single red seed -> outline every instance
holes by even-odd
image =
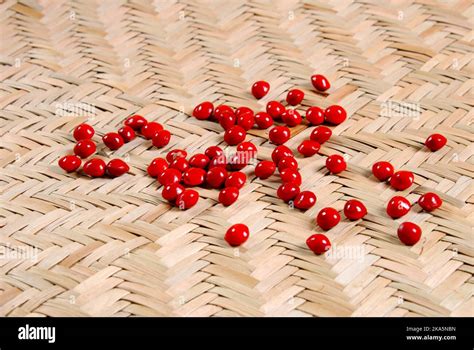
[[[247,241],[249,237],[249,229],[246,225],[242,224],[234,224],[227,230],[224,238],[229,245],[233,247],[239,246]]]
[[[184,150],[179,149],[175,149],[170,151],[169,151],[166,156],[166,160],[170,163],[174,161],[175,159],[180,158],[186,158],[187,156],[187,152]]]
[[[159,130],[155,135],[152,140],[152,143],[155,147],[160,148],[164,147],[169,144],[171,137],[171,133],[167,130]]]
[[[304,92],[298,89],[293,89],[289,91],[286,98],[287,103],[293,106],[294,106],[301,103],[304,97]]]
[[[237,152],[231,156],[229,160],[227,165],[228,165],[229,170],[240,170],[244,168],[244,167],[248,165],[250,158],[249,158],[247,153],[245,152]]]
[[[118,133],[122,138],[125,143],[127,143],[134,139],[136,136],[134,129],[129,126],[122,126],[118,131]]]
[[[232,146],[244,141],[246,136],[246,130],[240,126],[237,125],[232,127],[225,131],[224,136],[224,141],[228,144]]]
[[[126,119],[124,123],[125,126],[129,126],[130,127],[136,131],[141,129],[141,128],[147,124],[147,121],[143,116],[139,115],[132,115],[132,116]]]
[[[80,157],[81,158],[86,158],[96,152],[96,145],[93,140],[88,139],[78,141],[74,148],[74,154]]]
[[[180,182],[182,178],[182,174],[179,170],[172,168],[168,168],[161,172],[158,176],[158,180],[163,187],[172,183],[178,183]]]
[[[232,112],[221,112],[219,119],[218,118],[220,124],[224,130],[227,130],[235,125],[237,119],[234,113]]]
[[[344,214],[348,219],[352,221],[361,219],[362,218],[367,214],[367,210],[364,204],[361,202],[357,200],[349,200],[345,203],[344,210]]]
[[[247,178],[247,176],[243,173],[239,171],[236,171],[236,172],[229,174],[225,182],[225,187],[235,187],[239,189],[240,189],[245,185]]]
[[[329,239],[323,234],[312,234],[306,241],[307,247],[317,255],[319,255],[323,254],[331,248],[331,244]]]
[[[341,217],[339,213],[336,209],[330,207],[326,207],[326,208],[321,209],[318,214],[316,219],[317,223],[321,229],[326,230],[328,230],[332,228],[337,225],[340,221]]]
[[[440,149],[445,146],[447,142],[447,138],[445,136],[436,133],[431,135],[427,138],[425,142],[425,146],[432,151],[436,151]]]
[[[238,145],[237,147],[237,151],[246,153],[246,155],[249,160],[252,158],[256,157],[257,153],[257,147],[251,142],[250,142],[246,141],[248,142],[243,142]]]
[[[195,167],[205,169],[208,165],[210,161],[210,158],[204,154],[200,153],[193,155],[189,160],[189,164],[191,167]]]
[[[256,113],[254,118],[257,125],[259,129],[266,129],[273,125],[273,119],[268,113],[262,112]]]
[[[141,134],[147,139],[152,139],[157,135],[159,131],[163,130],[163,126],[159,123],[155,122],[149,122],[140,129]]]
[[[216,167],[221,167],[226,168],[227,164],[227,159],[225,155],[219,155],[221,156],[217,156],[211,159],[209,165],[208,164],[208,169],[210,169]]]
[[[232,107],[225,105],[220,105],[216,107],[213,114],[217,121],[219,121],[222,116],[230,113],[230,114],[234,115],[234,111]]]
[[[254,114],[253,110],[247,107],[243,106],[242,107],[238,107],[235,111],[235,114],[237,117],[242,114],[247,113],[251,113],[252,115]]]
[[[255,121],[253,112],[248,112],[244,113],[240,113],[237,117],[236,120],[236,124],[240,126],[246,131],[250,130],[253,126],[255,123]]]
[[[64,170],[69,173],[77,170],[80,166],[82,162],[80,158],[78,156],[74,155],[67,155],[65,156],[60,158],[58,162],[58,165]]]
[[[218,198],[219,202],[225,206],[229,206],[234,203],[238,199],[239,195],[239,189],[235,187],[226,187],[220,191]]]
[[[97,158],[93,158],[84,163],[83,168],[84,173],[90,176],[91,177],[102,177],[105,173],[106,167],[106,163],[101,159]]]
[[[219,188],[223,186],[228,176],[228,174],[225,168],[221,167],[216,167],[209,169],[206,175],[206,183],[209,187],[214,188]]]
[[[321,145],[317,142],[312,140],[304,140],[298,147],[298,152],[304,156],[304,157],[308,157],[312,156],[317,153],[320,149]]]
[[[189,168],[183,172],[183,181],[185,185],[193,187],[194,186],[198,186],[203,184],[205,180],[206,175],[206,171],[204,169],[200,168]]]
[[[339,155],[330,155],[326,160],[326,166],[329,171],[333,174],[337,174],[345,170],[347,166],[347,165],[343,157]]]
[[[280,172],[285,169],[290,168],[296,170],[298,170],[298,163],[294,157],[292,156],[286,156],[288,157],[283,157],[278,163],[278,168],[279,172]]]
[[[161,194],[164,199],[170,202],[174,202],[179,195],[184,192],[185,188],[185,187],[178,183],[170,183],[172,184],[165,185],[162,190]]]
[[[102,138],[102,139],[104,143],[108,148],[112,150],[116,150],[123,146],[124,142],[123,138],[117,133],[113,132],[112,132],[105,134]]]
[[[310,125],[319,125],[323,123],[324,121],[324,110],[319,107],[314,106],[309,108],[308,108],[306,112],[306,119]]]
[[[130,169],[127,163],[124,161],[120,159],[112,159],[107,163],[106,167],[106,171],[109,176],[114,177],[118,177],[128,172]]]
[[[418,203],[424,210],[430,212],[438,208],[442,205],[443,201],[442,200],[437,194],[429,192],[424,194],[419,198]]]
[[[275,101],[269,101],[266,106],[266,111],[274,120],[278,120],[281,118],[281,114],[287,109],[279,102]]]
[[[79,125],[74,129],[73,135],[76,141],[86,140],[87,139],[91,139],[93,136],[95,132],[93,127],[88,124],[84,123]]]
[[[252,86],[251,90],[252,94],[256,99],[260,99],[264,97],[268,93],[270,89],[270,85],[268,82],[264,81],[256,81]]]
[[[408,188],[413,184],[414,180],[414,175],[412,172],[408,171],[397,171],[392,175],[390,179],[390,186],[397,190],[404,190]]]
[[[395,196],[391,198],[387,204],[386,211],[389,216],[394,219],[400,218],[408,213],[411,207],[411,205],[409,201],[404,197],[400,196]]]
[[[314,88],[319,91],[323,92],[329,89],[330,88],[330,84],[328,80],[325,76],[318,74],[311,76],[311,81]]]
[[[181,210],[185,210],[190,208],[192,207],[198,202],[199,198],[199,194],[197,191],[190,189],[186,189],[176,197],[176,204]]]
[[[271,142],[277,145],[280,145],[288,141],[290,137],[291,133],[289,128],[285,126],[274,126],[269,132],[269,137]]]
[[[315,194],[313,192],[309,191],[302,191],[295,197],[294,202],[294,206],[299,209],[304,210],[306,210],[310,208],[315,205],[317,199]]]
[[[319,143],[320,144],[322,144],[329,140],[332,135],[332,133],[331,129],[325,126],[317,126],[312,132],[310,136],[310,139]]]
[[[281,114],[281,118],[284,123],[288,126],[291,127],[301,124],[302,120],[300,113],[293,109],[287,109],[286,111]]]
[[[214,108],[213,104],[208,101],[206,101],[199,104],[194,108],[193,112],[193,116],[198,119],[201,120],[206,120],[210,118],[213,112]]]
[[[256,165],[255,170],[255,174],[258,178],[262,179],[266,179],[273,175],[276,169],[276,164],[272,161],[261,161]]]
[[[147,169],[148,174],[152,177],[158,177],[164,170],[168,169],[168,162],[163,158],[159,157],[152,160]]]
[[[332,105],[327,108],[324,112],[326,122],[333,125],[338,125],[345,121],[345,120],[347,116],[345,109],[338,105]]]
[[[399,227],[397,231],[398,236],[401,242],[405,244],[406,245],[411,246],[415,244],[420,240],[422,232],[421,228],[417,225],[411,222],[403,222]]]
[[[294,156],[292,151],[288,147],[283,145],[279,145],[273,150],[271,156],[274,163],[278,164],[280,160],[284,157],[289,156]]]
[[[300,187],[295,184],[291,182],[287,182],[289,183],[284,183],[280,185],[277,191],[277,196],[285,202],[288,202],[294,199],[300,192]]]
[[[224,154],[223,150],[220,147],[216,146],[209,146],[205,151],[205,155],[210,159],[212,159],[216,157]]]
[[[297,170],[291,168],[287,168],[280,171],[280,176],[282,183],[293,183],[298,186],[301,186],[302,182],[302,178],[300,174]]]
[[[385,181],[389,179],[393,174],[394,172],[394,168],[392,164],[388,162],[384,161],[380,161],[373,164],[372,168],[372,172],[375,177],[380,181]]]
[[[189,163],[185,158],[181,157],[176,159],[170,163],[169,167],[172,168],[179,170],[181,172],[183,172],[190,168]]]

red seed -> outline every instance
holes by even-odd
[[[304,140],[298,147],[298,152],[304,156],[304,157],[308,157],[312,156],[317,153],[320,149],[320,145],[318,142],[310,140]]]
[[[192,207],[198,202],[199,198],[199,194],[197,191],[190,189],[186,189],[176,197],[176,204],[181,210],[185,210],[190,208]]]
[[[225,168],[221,167],[216,167],[209,169],[206,175],[206,183],[209,187],[214,188],[219,188],[223,186],[228,176],[228,174]]]
[[[301,186],[302,182],[302,179],[300,174],[297,170],[290,168],[285,168],[287,169],[283,169],[280,173],[280,176],[282,183],[293,183],[298,186]]]
[[[241,113],[237,116],[236,120],[236,124],[241,127],[246,131],[250,130],[252,128],[255,123],[253,112],[247,112],[245,113]]]
[[[314,88],[319,91],[323,92],[329,89],[330,88],[330,84],[328,80],[325,76],[318,74],[311,76],[311,81]]]
[[[327,108],[324,112],[326,122],[333,125],[338,125],[345,121],[345,120],[347,116],[345,109],[338,105],[332,105]]]
[[[329,140],[332,135],[332,130],[325,126],[317,126],[312,132],[310,136],[310,139],[319,143],[320,144],[322,144]]]
[[[373,164],[372,168],[372,172],[375,177],[380,181],[385,181],[389,179],[393,174],[394,172],[394,168],[392,164],[388,162],[384,161],[380,161]]]
[[[87,139],[91,139],[93,136],[95,132],[93,127],[88,124],[84,123],[79,125],[74,129],[73,135],[76,141],[86,140]]]
[[[78,141],[74,148],[74,154],[80,157],[81,158],[86,158],[96,152],[96,145],[93,140],[88,139]]]
[[[404,190],[408,188],[413,184],[414,180],[414,175],[412,172],[408,171],[397,171],[391,176],[390,180],[390,184],[394,189],[399,190]]]
[[[185,185],[193,187],[194,186],[198,186],[203,184],[205,180],[206,175],[206,171],[204,169],[200,168],[189,168],[183,172],[183,181]]]
[[[118,130],[118,133],[122,138],[125,143],[127,143],[134,139],[136,136],[136,134],[134,130],[129,126],[124,126]]]
[[[106,171],[109,176],[114,177],[118,177],[128,172],[130,169],[127,163],[124,161],[120,159],[112,159],[107,163],[106,167]]]
[[[272,175],[273,175],[276,169],[276,166],[274,162],[270,161],[261,161],[256,165],[255,170],[255,175],[259,178],[263,180],[268,178]]]
[[[286,98],[287,103],[293,106],[294,106],[301,103],[304,97],[304,92],[298,89],[293,89],[289,91]]]
[[[233,112],[222,112],[219,119],[219,123],[225,131],[226,130],[227,130],[235,125],[236,121],[236,117]]]
[[[234,111],[232,107],[225,105],[220,105],[216,107],[214,111],[214,117],[215,117],[218,122],[222,116],[227,114],[231,114],[234,115]]]
[[[220,147],[216,146],[209,146],[205,151],[205,155],[210,159],[212,159],[216,157],[224,154],[223,150]]]
[[[208,164],[208,169],[210,169],[216,167],[221,167],[226,168],[227,164],[227,160],[224,154],[219,156],[217,156],[211,159],[209,165]]]
[[[256,113],[254,118],[257,125],[259,129],[266,129],[273,125],[273,119],[268,113],[262,112]]]
[[[326,160],[326,166],[329,171],[333,174],[337,174],[345,170],[347,166],[347,165],[343,157],[339,155],[330,155]]]
[[[440,134],[432,134],[427,138],[424,145],[432,151],[436,151],[440,149],[446,145],[447,141],[446,137]]]
[[[249,229],[246,225],[242,224],[233,224],[226,232],[225,237],[224,237],[228,244],[233,247],[239,246],[242,244],[246,242],[249,237]]]
[[[125,126],[129,126],[130,127],[136,131],[141,129],[143,126],[147,124],[147,121],[143,116],[139,115],[132,115],[132,116],[126,119],[124,123]]]
[[[235,187],[239,189],[240,189],[245,185],[247,178],[247,176],[243,173],[239,171],[236,171],[236,172],[229,174],[225,182],[225,187]]]
[[[285,202],[288,202],[294,199],[300,192],[300,187],[295,184],[291,182],[290,182],[280,185],[277,191],[277,196]]]
[[[155,178],[165,170],[168,168],[168,164],[166,160],[163,158],[158,157],[158,158],[153,159],[149,166],[148,165],[147,171],[150,176]]]
[[[244,141],[246,136],[246,131],[240,126],[237,125],[232,127],[225,131],[224,136],[224,141],[228,144],[232,146]]]
[[[183,172],[190,168],[189,163],[185,158],[181,157],[182,158],[177,158],[173,161],[170,163],[169,167],[172,168],[179,170],[181,172]]]
[[[205,169],[208,165],[210,161],[210,158],[204,154],[200,153],[193,155],[189,160],[189,164],[191,167],[195,167]]]
[[[210,118],[213,112],[214,108],[212,103],[208,101],[206,101],[199,104],[194,108],[193,112],[193,116],[198,119],[201,120],[206,120]]]
[[[174,161],[175,159],[180,158],[186,158],[187,156],[187,152],[184,150],[179,149],[175,149],[170,151],[169,151],[166,156],[166,160],[170,163]]]
[[[102,177],[105,173],[106,167],[106,163],[101,159],[97,158],[93,158],[84,163],[83,168],[84,173],[92,177]]]
[[[239,189],[235,187],[226,187],[220,191],[218,198],[219,202],[225,206],[229,206],[234,203],[238,199],[239,195]]]
[[[319,125],[323,123],[324,121],[324,110],[318,107],[314,106],[309,108],[308,108],[306,112],[306,119],[310,125]]]
[[[286,109],[282,104],[276,101],[271,101],[267,103],[266,108],[266,112],[275,120],[279,120],[281,117],[281,115]]]
[[[294,156],[292,151],[288,147],[283,145],[279,145],[272,151],[272,155],[271,156],[274,163],[278,164],[278,163],[283,157],[290,156]]]
[[[257,153],[257,147],[251,142],[250,142],[246,141],[248,142],[243,142],[238,145],[237,147],[237,151],[239,152],[243,152],[245,153],[248,160],[249,160],[252,158],[256,157]]]
[[[74,155],[67,155],[65,156],[60,158],[58,162],[58,165],[64,170],[69,173],[77,170],[80,166],[82,162],[80,158],[78,156]]]
[[[325,235],[321,234],[313,234],[313,235],[309,237],[306,241],[307,247],[317,255],[319,255],[323,254],[331,248],[331,244],[330,241]]]
[[[399,227],[397,231],[398,236],[401,242],[405,244],[406,245],[411,246],[415,244],[420,240],[422,232],[420,227],[417,225],[411,222],[403,222]]]
[[[280,145],[288,141],[290,137],[291,133],[289,128],[285,126],[274,126],[269,132],[269,137],[271,142],[277,145]]]
[[[442,205],[443,201],[442,200],[437,194],[433,193],[425,193],[419,198],[418,203],[424,210],[430,212],[438,208]]]
[[[178,170],[173,168],[168,168],[161,172],[158,176],[158,180],[163,187],[172,183],[178,183],[180,182],[182,177],[182,173]]]
[[[235,154],[231,155],[227,165],[228,165],[229,170],[240,170],[247,166],[249,162],[249,158],[246,152],[236,152]]]
[[[124,142],[123,138],[117,133],[113,132],[111,132],[106,134],[101,138],[106,146],[111,150],[116,150],[123,146]]]
[[[288,109],[280,115],[282,120],[287,126],[292,127],[301,124],[302,120],[300,113],[295,110],[291,109]]]
[[[306,210],[310,208],[315,205],[316,201],[316,196],[313,192],[309,191],[302,191],[295,197],[294,202],[294,206],[299,209],[304,210]]]
[[[155,135],[152,140],[152,143],[155,147],[160,148],[164,147],[169,144],[171,137],[171,133],[167,130],[159,130]]]
[[[337,225],[340,221],[341,218],[339,212],[333,208],[329,207],[328,207],[321,209],[317,216],[316,221],[320,228],[324,230],[328,230],[332,228]]]
[[[163,130],[163,126],[159,123],[155,122],[149,122],[140,129],[141,134],[147,139],[152,139],[157,135],[159,131]]]
[[[298,170],[298,163],[294,157],[292,156],[286,156],[288,157],[283,157],[278,163],[278,168],[279,172],[280,172],[285,169],[290,168],[294,170]]]
[[[270,88],[270,84],[268,82],[264,81],[256,81],[252,86],[251,90],[252,94],[256,99],[260,99],[264,97],[268,93]]]
[[[367,214],[367,210],[364,204],[361,202],[357,200],[349,200],[345,203],[344,210],[344,214],[348,219],[352,221],[361,219],[362,218]]]
[[[409,201],[404,197],[400,196],[395,196],[391,198],[387,204],[386,211],[389,216],[394,219],[400,218],[408,213],[411,207],[411,205]]]
[[[185,188],[185,187],[178,183],[172,183],[163,187],[161,194],[164,199],[170,202],[174,202],[179,195],[184,192]]]
[[[243,106],[242,107],[238,107],[235,111],[235,114],[237,117],[242,114],[247,113],[251,113],[253,116],[254,114],[253,110],[247,107]]]

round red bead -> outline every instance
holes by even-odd
[[[433,193],[425,193],[419,198],[418,203],[424,210],[430,212],[438,208],[442,205],[442,200],[437,194]]]
[[[112,150],[116,150],[123,146],[124,142],[123,138],[117,133],[113,132],[104,135],[102,139],[104,143],[108,148]]]
[[[403,190],[407,189],[413,184],[414,180],[414,175],[412,172],[408,171],[397,171],[391,176],[390,180],[390,184],[394,189],[399,190]]]
[[[147,169],[148,174],[152,177],[156,177],[168,168],[168,164],[166,160],[163,158],[158,157],[158,158],[153,159]]]
[[[242,224],[233,224],[226,232],[225,237],[224,237],[228,244],[233,247],[239,246],[242,244],[246,242],[249,237],[249,229],[246,225]]]
[[[326,122],[333,125],[338,125],[345,121],[347,114],[345,110],[345,109],[340,106],[336,105],[332,105],[327,108],[324,112]]]
[[[311,76],[311,81],[314,88],[319,91],[323,92],[329,89],[330,88],[330,84],[328,80],[325,76],[318,74]]]
[[[177,158],[173,161],[170,163],[169,167],[172,168],[179,170],[180,172],[184,172],[185,171],[190,167],[189,164],[189,163],[185,158],[181,157],[182,158]]]
[[[247,176],[243,173],[239,171],[236,171],[236,172],[229,174],[225,182],[225,187],[235,187],[239,189],[240,189],[245,185],[247,178]]]
[[[326,166],[329,171],[333,174],[337,174],[345,170],[347,166],[347,165],[343,157],[339,155],[330,155],[326,160]]]
[[[307,247],[317,255],[319,255],[323,254],[331,248],[331,244],[330,241],[325,235],[321,234],[315,234],[311,236],[306,240]]]
[[[240,126],[237,125],[232,127],[225,131],[224,135],[224,139],[226,143],[232,146],[244,141],[245,139],[246,133],[245,129]]]
[[[411,246],[415,244],[420,240],[422,232],[420,227],[417,225],[411,222],[403,222],[399,227],[397,231],[398,236],[401,242],[405,244],[406,245]]]
[[[239,107],[235,110],[235,115],[238,116],[245,113],[251,113],[252,115],[254,114],[253,110],[247,107],[243,106]]]
[[[302,120],[300,113],[295,110],[291,109],[287,109],[286,111],[281,114],[281,119],[287,126],[292,127],[301,124]]]
[[[179,149],[175,149],[170,151],[169,151],[166,156],[166,160],[170,163],[174,161],[175,159],[180,158],[186,158],[187,156],[187,152],[184,150]]]
[[[321,209],[317,216],[316,221],[320,228],[324,230],[328,230],[335,226],[339,223],[341,218],[339,212],[333,208],[329,207],[328,207]]]
[[[258,112],[260,113],[256,113],[254,118],[257,125],[259,129],[266,129],[273,125],[273,119],[268,113],[262,112]]]
[[[234,111],[232,107],[225,105],[220,105],[216,107],[214,111],[214,117],[219,121],[220,118],[224,115],[230,114],[234,115]]]
[[[106,167],[106,163],[101,159],[97,158],[93,158],[84,163],[83,168],[84,173],[92,177],[102,177],[105,173]]]
[[[276,166],[274,162],[270,161],[261,161],[256,165],[255,170],[255,174],[258,178],[262,179],[266,179],[273,175],[276,169]]]
[[[304,157],[308,157],[312,156],[317,153],[320,149],[320,145],[318,142],[311,140],[304,140],[298,147],[298,152],[304,156]]]
[[[304,210],[306,210],[310,208],[315,205],[316,201],[316,196],[313,192],[309,191],[302,191],[295,197],[294,202],[294,206],[299,209]]]
[[[310,139],[319,143],[320,144],[322,144],[329,140],[332,135],[332,133],[331,129],[325,126],[317,126],[312,132],[310,136]]]
[[[206,183],[209,187],[214,188],[218,188],[222,187],[226,180],[228,176],[228,174],[225,168],[221,167],[215,167],[210,169],[209,169],[206,175]]]
[[[178,170],[173,168],[168,168],[161,172],[158,176],[158,180],[163,187],[172,183],[178,183],[180,182],[182,177],[182,173]]]
[[[289,183],[284,183],[280,185],[277,191],[277,196],[285,202],[288,202],[294,199],[300,192],[300,187],[295,184],[291,182],[287,182]]]
[[[203,169],[207,167],[210,161],[210,158],[204,154],[200,153],[193,155],[189,160],[189,165],[192,167],[201,168]]]
[[[290,156],[294,156],[292,151],[288,147],[283,145],[279,145],[273,150],[271,156],[274,163],[278,164],[278,163],[283,157]]]
[[[214,108],[212,103],[208,101],[206,101],[199,104],[194,108],[193,112],[193,116],[198,119],[201,120],[206,120],[210,118],[213,112]]]
[[[118,130],[118,133],[122,138],[125,143],[127,143],[134,139],[136,136],[134,129],[129,126],[124,126]]]
[[[226,112],[222,112],[220,118],[218,119],[220,124],[224,130],[227,130],[235,125],[236,121],[236,117],[234,113]]]
[[[143,126],[147,124],[147,120],[142,116],[138,115],[134,115],[126,119],[124,125],[127,126],[128,126],[135,130],[140,130]]]
[[[218,198],[219,202],[225,206],[229,206],[232,204],[238,199],[239,195],[239,189],[235,187],[226,187],[220,191]]]
[[[84,123],[79,125],[74,129],[73,135],[76,141],[86,140],[87,139],[91,139],[93,136],[95,132],[93,127],[88,124]]]
[[[409,201],[404,197],[400,196],[395,196],[391,198],[387,204],[386,211],[389,216],[394,219],[400,218],[401,217],[408,213],[411,207],[411,205]]]
[[[323,123],[324,121],[324,110],[318,107],[314,106],[309,108],[308,108],[306,112],[306,119],[310,125],[319,125]]]
[[[227,165],[227,159],[224,154],[219,156],[217,156],[211,159],[208,166],[209,169],[216,167],[221,167],[225,168]]]
[[[167,130],[159,130],[155,135],[152,140],[152,143],[155,147],[160,148],[164,147],[169,144],[171,137],[171,133]]]
[[[278,168],[279,172],[280,172],[285,169],[290,168],[296,170],[298,169],[298,163],[294,157],[292,156],[286,156],[288,157],[283,157],[278,163]]]
[[[181,210],[185,210],[190,208],[194,206],[198,201],[199,197],[199,193],[197,191],[190,189],[186,189],[176,197],[176,204]]]
[[[251,160],[250,159],[255,157],[257,153],[257,147],[251,142],[247,142],[249,141],[240,143],[237,147],[237,151],[243,153],[245,153],[245,155],[241,155],[241,156],[245,156],[247,160]]]
[[[351,221],[358,220],[362,218],[367,214],[367,210],[364,204],[361,202],[357,200],[348,200],[345,204],[343,211],[344,211],[344,215]]]
[[[246,131],[250,130],[253,126],[255,123],[254,115],[253,112],[248,112],[244,113],[240,113],[237,117],[236,120],[236,124],[241,127]]]
[[[189,168],[183,172],[183,181],[185,185],[190,186],[198,186],[203,184],[205,180],[206,175],[206,171],[204,169],[200,168]]]
[[[106,167],[106,171],[109,176],[114,177],[118,177],[128,172],[130,169],[127,163],[124,161],[120,159],[112,159],[107,163]]]
[[[394,168],[392,164],[388,162],[384,161],[380,161],[373,164],[372,168],[372,172],[375,177],[379,180],[381,181],[385,181],[389,179],[393,174],[394,172]]]
[[[286,109],[282,104],[276,101],[269,101],[266,106],[266,111],[273,119],[278,120],[280,119],[281,115]]]
[[[432,151],[436,151],[440,149],[446,145],[447,141],[446,137],[440,134],[432,134],[427,138],[424,145]]]
[[[260,99],[264,97],[269,91],[270,87],[270,85],[268,82],[264,81],[257,81],[252,85],[252,89],[251,90],[252,94],[255,98]]]
[[[285,126],[274,126],[269,132],[269,137],[271,142],[277,145],[280,145],[288,141],[290,137],[291,133],[289,128]]]
[[[74,154],[82,158],[86,158],[95,153],[96,149],[96,145],[93,140],[87,139],[77,142],[74,148]]]
[[[297,170],[291,168],[287,168],[280,171],[280,176],[282,183],[293,183],[298,186],[301,186],[302,182],[302,178],[300,174]]]
[[[140,129],[141,134],[147,139],[152,139],[157,135],[159,131],[163,130],[163,126],[159,123],[155,122],[149,122]]]
[[[172,184],[165,185],[162,190],[162,197],[170,202],[174,202],[179,195],[184,192],[185,188],[185,187],[178,183],[170,183]]]
[[[210,159],[212,159],[218,156],[220,156],[224,154],[223,150],[220,147],[216,146],[209,146],[205,151],[205,155]]]
[[[65,156],[60,158],[58,162],[58,165],[64,170],[69,173],[77,170],[80,166],[82,162],[80,158],[78,156],[74,155],[67,155]]]
[[[304,92],[298,89],[293,89],[289,91],[286,98],[287,103],[294,106],[301,103],[304,97]]]

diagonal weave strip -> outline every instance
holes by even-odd
[[[1,50],[0,55],[0,247],[0,316],[145,316],[168,315],[191,316],[309,316],[473,316],[473,136],[472,31],[468,21],[473,9],[471,1],[398,1],[393,3],[293,1],[115,1],[8,1],[0,3]],[[299,161],[305,189],[316,191],[318,204],[304,213],[292,210],[276,198],[277,180],[259,181],[246,169],[252,180],[244,188],[237,203],[227,209],[216,203],[217,192],[200,190],[202,198],[195,207],[183,213],[162,201],[157,184],[145,171],[150,160],[173,147],[185,148],[191,153],[222,142],[222,132],[218,124],[198,121],[188,116],[195,104],[206,99],[235,106],[246,105],[257,110],[271,99],[283,99],[287,90],[298,86],[306,92],[304,106],[342,104],[351,117],[333,130],[334,136],[322,149],[322,155]],[[174,136],[168,148],[160,151],[137,139],[121,148],[114,156],[129,157],[131,173],[116,179],[91,179],[75,174],[65,174],[56,164],[59,157],[73,150],[72,128],[89,117],[99,135],[115,130],[133,112],[167,125]],[[430,215],[414,209],[405,219],[418,223],[423,229],[422,242],[411,248],[401,245],[395,234],[397,223],[386,216],[383,206],[395,192],[369,176],[372,163],[389,159],[395,166],[416,172],[416,186],[402,193],[414,202],[421,193],[434,190],[445,200],[443,207]],[[348,198],[362,199],[370,213],[362,222],[343,222],[327,233],[335,247],[332,255],[316,257],[305,246],[305,239],[316,230],[313,218],[322,207],[333,206],[340,211]],[[228,247],[222,238],[227,226],[240,221],[249,224],[252,238],[238,250]],[[324,156],[335,153],[348,155],[350,168],[339,176],[328,176],[324,168]],[[422,147],[424,139],[436,129],[449,137],[448,146],[433,154]],[[333,86],[328,96],[318,95],[311,88],[308,77],[316,72],[327,75]],[[264,78],[273,86],[267,98],[256,102],[248,91],[253,81]],[[259,146],[259,158],[267,160],[273,148],[263,132],[254,132],[247,138]],[[14,259],[13,248],[37,252],[36,259]],[[287,144],[294,149],[312,130],[303,128]],[[409,111],[392,108],[396,101],[405,103]],[[111,158],[101,147],[100,154]]]

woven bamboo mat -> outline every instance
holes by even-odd
[[[426,0],[385,2],[321,1],[144,1],[9,1],[0,1],[1,53],[0,128],[0,316],[234,316],[473,316],[473,121],[472,2],[468,0],[431,2]],[[201,198],[197,205],[184,213],[168,205],[159,194],[157,182],[146,175],[146,164],[171,148],[184,148],[192,153],[223,142],[220,125],[188,117],[194,105],[204,100],[260,109],[271,99],[283,99],[287,90],[296,86],[306,91],[304,106],[342,104],[351,117],[333,130],[334,136],[322,149],[322,154],[300,161],[304,189],[316,191],[318,204],[306,212],[293,210],[276,198],[277,180],[260,181],[251,177],[237,203],[225,209],[216,203],[217,191],[200,190]],[[72,128],[88,119],[99,135],[116,130],[126,117],[136,112],[166,125],[174,136],[168,148],[160,151],[138,138],[114,153],[129,160],[132,172],[116,179],[91,179],[59,170],[56,160],[73,149]],[[412,248],[401,245],[396,236],[397,223],[386,216],[383,206],[395,192],[369,176],[372,163],[383,159],[416,174],[416,185],[403,193],[413,202],[423,192],[433,191],[443,196],[444,206],[430,215],[414,209],[404,219],[418,223],[423,229],[422,241]],[[317,229],[313,219],[320,209],[330,205],[340,210],[348,198],[362,199],[370,213],[362,222],[343,222],[327,233],[335,249],[325,256],[315,256],[305,247],[305,239]],[[239,249],[230,248],[222,238],[227,226],[240,221],[249,224],[252,237]],[[324,169],[324,155],[341,153],[349,157],[349,169],[338,176],[329,176]],[[423,149],[423,141],[434,129],[449,137],[448,146],[433,154]],[[325,74],[333,83],[328,95],[316,94],[308,79],[314,73]],[[250,96],[249,86],[261,78],[272,84],[270,95],[258,102]],[[259,158],[267,160],[273,148],[262,131],[247,136],[259,148]],[[287,143],[294,149],[312,130],[304,128]]]

